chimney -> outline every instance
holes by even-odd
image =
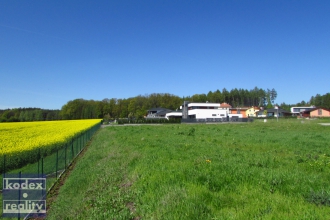
[[[184,101],[183,107],[182,116],[183,119],[187,119],[188,117],[188,105],[189,101]]]

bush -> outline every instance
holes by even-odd
[[[156,124],[173,123],[181,123],[181,119],[178,118],[174,119],[169,119],[169,120],[165,118],[154,118],[150,119],[142,118],[135,119],[137,118],[131,119],[126,118],[124,119],[118,119],[118,124]]]

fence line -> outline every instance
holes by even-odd
[[[232,122],[252,122],[253,120],[253,118],[237,118],[231,117],[233,118],[207,118],[199,119],[193,118],[181,119],[181,123],[214,123]]]

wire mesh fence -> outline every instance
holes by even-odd
[[[199,119],[193,118],[181,119],[181,123],[209,123],[214,122],[214,123],[231,122],[252,122],[253,120],[253,118],[243,118],[233,117],[229,118],[226,117],[222,118],[205,118]]]

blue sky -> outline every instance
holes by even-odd
[[[294,104],[303,100],[308,101],[312,95],[329,93],[330,80],[330,1],[280,0],[232,0],[203,1],[163,0],[78,1],[70,0],[42,1],[37,0],[23,1],[9,1],[0,1],[0,109],[22,107],[37,107],[49,109],[59,109],[69,101],[78,98],[101,100],[105,98],[125,98],[154,93],[168,93],[180,96],[194,95],[225,88],[229,90],[235,88],[252,89],[256,86],[265,90],[275,88],[278,94],[275,102],[280,103]]]

